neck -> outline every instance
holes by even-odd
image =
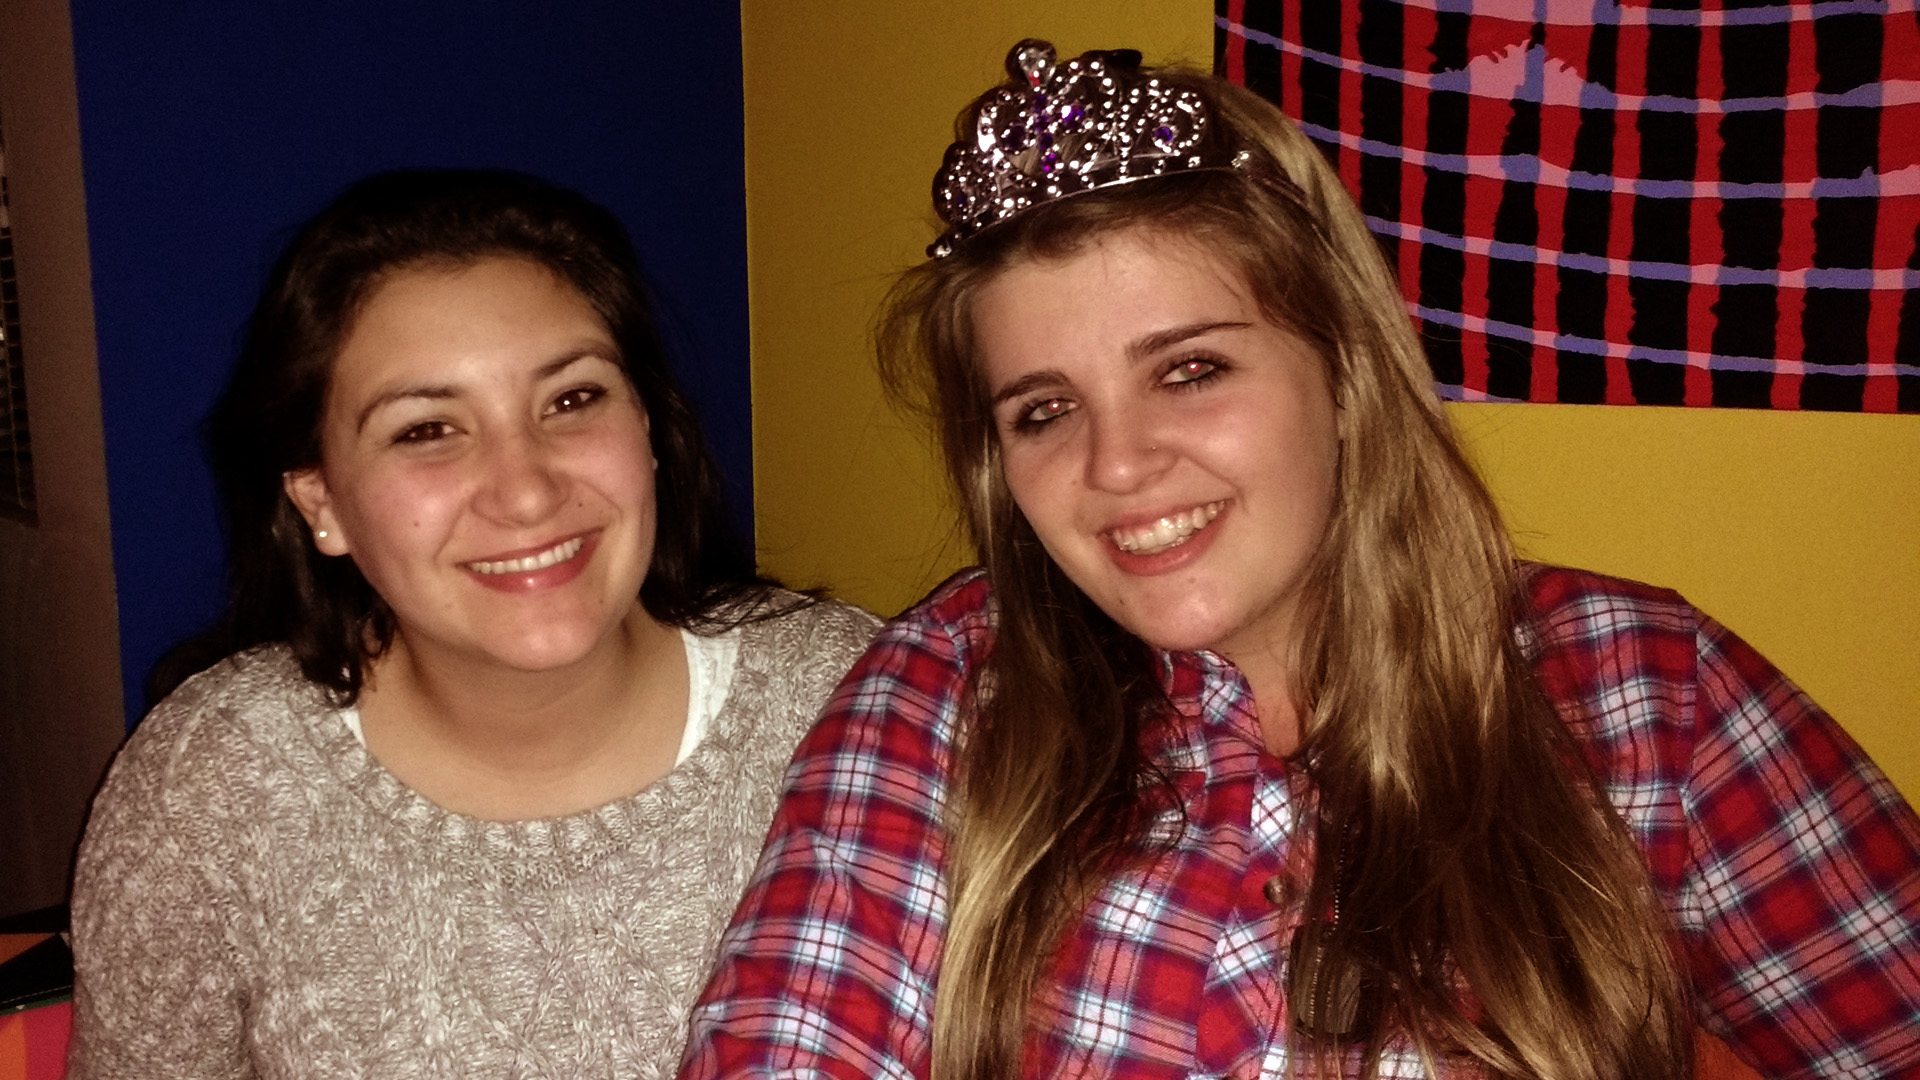
[[[1288,661],[1289,651],[1275,646],[1222,654],[1238,668],[1252,691],[1265,749],[1275,757],[1286,757],[1299,747],[1302,729],[1301,717],[1295,695],[1292,666]]]
[[[359,707],[369,751],[403,781],[446,808],[496,820],[551,816],[593,807],[640,789],[671,768],[684,724],[687,694],[686,660],[677,630],[654,621],[637,603],[618,628],[587,657],[562,669],[529,672],[409,645],[403,631],[371,670]]]

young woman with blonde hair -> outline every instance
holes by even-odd
[[[1495,508],[1452,436],[1397,288],[1358,212],[1312,144],[1277,110],[1241,88],[1108,52],[1058,64],[1044,42],[1022,42],[1009,58],[1009,79],[968,108],[933,190],[948,231],[896,289],[879,338],[888,379],[931,416],[983,568],[960,574],[883,632],[800,749],[770,841],[699,1010],[684,1076],[1130,1077],[1487,1075],[1570,1079],[1687,1077],[1697,1024],[1767,1075],[1893,1076],[1920,1063],[1920,821],[1838,727],[1748,647],[1669,591],[1515,560]]]

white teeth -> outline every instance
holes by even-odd
[[[473,572],[485,575],[494,575],[537,571],[566,561],[577,555],[584,545],[584,537],[575,537],[534,555],[516,559],[493,561],[479,561],[466,564]]]
[[[1164,517],[1148,525],[1126,529],[1115,529],[1108,535],[1115,546],[1126,552],[1139,555],[1151,555],[1185,543],[1190,537],[1211,523],[1225,506],[1225,502],[1215,502]]]

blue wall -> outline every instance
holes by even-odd
[[[739,10],[736,4],[657,0],[539,5],[492,0],[125,3],[76,0],[72,8],[126,698],[132,722],[146,670],[169,645],[209,622],[217,608],[223,564],[212,491],[195,434],[230,365],[241,325],[269,262],[294,228],[348,182],[372,171],[403,165],[487,165],[523,169],[582,190],[625,219],[663,301],[679,371],[702,412],[727,475],[735,521],[751,528],[751,482]]]

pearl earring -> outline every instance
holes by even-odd
[[[326,530],[320,530],[315,533],[317,539],[323,539],[327,538],[329,534]]]

